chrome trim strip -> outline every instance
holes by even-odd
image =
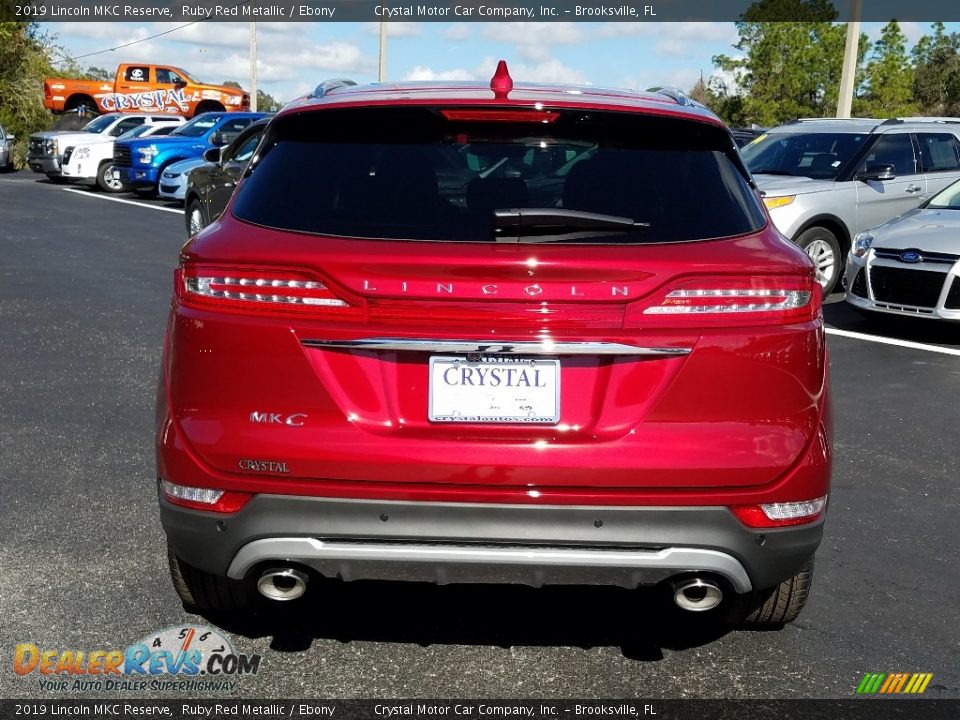
[[[303,346],[327,349],[341,349],[377,351],[426,352],[470,354],[506,354],[560,356],[603,355],[658,356],[685,356],[691,352],[691,348],[681,347],[641,347],[618,343],[598,342],[583,342],[519,341],[499,342],[465,340],[413,339],[405,338],[374,337],[352,340],[330,340],[302,339]]]
[[[737,594],[752,590],[750,579],[741,563],[732,556],[718,551],[698,548],[670,547],[659,550],[575,548],[555,548],[539,546],[498,546],[334,541],[300,537],[280,537],[253,541],[240,549],[229,566],[228,577],[243,579],[251,569],[263,562],[293,562],[310,567],[326,577],[341,577],[345,580],[364,579],[429,580],[440,583],[480,581],[491,582],[511,582],[533,585],[603,580],[611,584],[632,588],[642,584],[653,584],[684,572],[715,573],[727,579]]]

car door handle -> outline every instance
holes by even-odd
[[[918,185],[911,185],[906,187],[906,192],[909,193],[914,193],[922,191],[922,187]]]

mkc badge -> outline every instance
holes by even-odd
[[[303,427],[307,418],[307,414],[303,413],[297,413],[286,415],[279,413],[273,413],[254,411],[250,413],[249,420],[251,423],[264,424],[280,424],[292,427]]]

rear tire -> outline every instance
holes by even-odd
[[[77,111],[79,117],[85,117],[89,120],[95,117],[99,114],[99,109],[95,101],[88,96],[81,95],[70,97],[64,107],[65,112]]]
[[[208,615],[235,615],[246,614],[254,608],[252,592],[245,583],[226,577],[217,576],[192,567],[177,557],[172,547],[168,543],[168,559],[170,575],[174,588],[184,605],[188,610]]]
[[[185,212],[185,217],[186,233],[188,238],[193,236],[200,232],[208,224],[200,201],[195,197],[188,202]]]
[[[836,288],[843,271],[843,264],[844,260],[838,239],[831,230],[818,226],[807,229],[796,238],[796,244],[813,260],[816,267],[816,277],[823,289],[824,298]]]
[[[756,592],[751,595],[747,616],[740,621],[740,626],[747,629],[776,629],[796,620],[805,606],[812,583],[814,561],[811,557],[794,576],[782,582],[774,588]]]

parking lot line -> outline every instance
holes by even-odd
[[[180,214],[183,214],[183,210],[172,208],[161,207],[147,203],[102,195],[96,194],[82,190],[70,188],[62,188],[65,192],[69,192],[97,199],[143,207],[156,210]]]
[[[960,349],[940,346],[897,339],[857,332],[837,329],[827,327],[825,333],[833,335],[883,344],[955,356],[960,356]]]

